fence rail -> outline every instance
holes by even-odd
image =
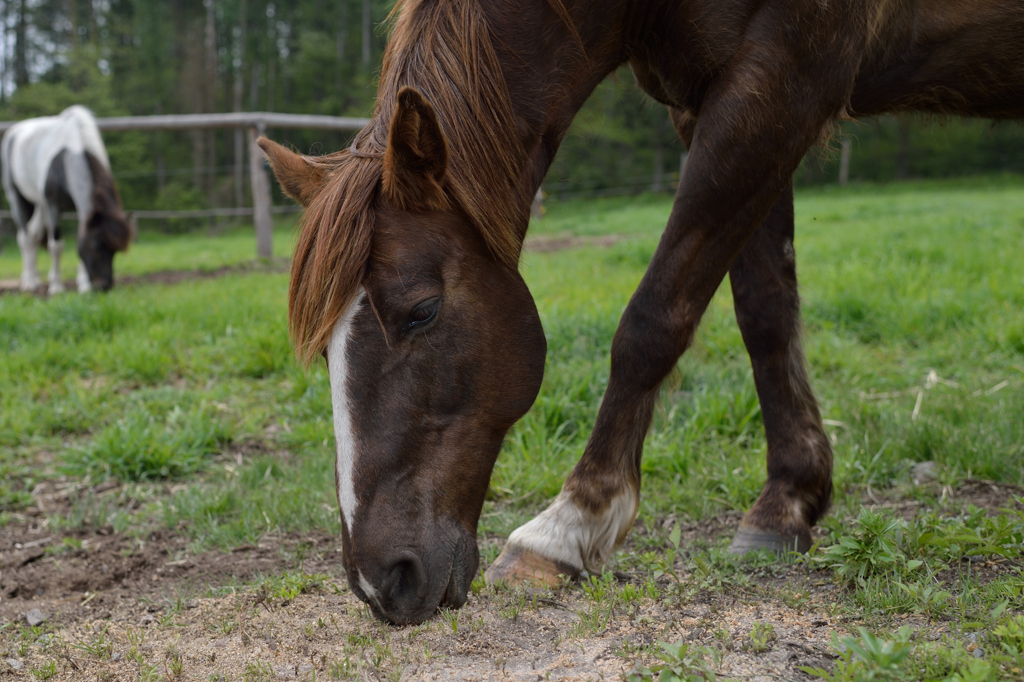
[[[270,181],[263,163],[263,154],[254,141],[269,128],[283,128],[357,131],[369,124],[369,119],[359,118],[267,112],[230,112],[226,113],[162,115],[97,118],[100,131],[133,131],[188,130],[225,128],[248,129],[250,174],[253,200],[253,207],[204,209],[192,211],[170,211],[138,210],[133,212],[136,219],[205,218],[243,216],[253,216],[258,256],[269,258],[272,254],[272,214],[296,211],[297,207],[271,207]],[[5,132],[17,122],[0,122],[0,134]],[[0,219],[10,217],[10,212],[0,212]]]
[[[193,219],[238,217],[248,217],[254,214],[254,207],[242,207],[232,208],[223,208],[196,209],[182,210],[137,210],[125,209],[131,218],[136,220]],[[297,213],[301,211],[303,207],[296,205],[271,206],[270,212],[274,215]],[[0,220],[12,220],[12,215],[9,210],[0,210]],[[78,215],[74,212],[61,212],[61,219],[76,219]]]
[[[212,129],[221,128],[255,128],[261,132],[269,128],[300,128],[349,131],[357,131],[369,124],[370,119],[319,115],[292,114],[273,112],[229,112],[225,113],[110,117],[96,119],[100,131],[123,131],[140,130],[144,131]],[[17,121],[1,121],[0,133],[6,132]]]

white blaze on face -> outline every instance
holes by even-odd
[[[372,600],[379,610],[381,608],[379,594],[376,589],[363,575],[360,570],[358,573],[358,581],[361,588],[368,599]]]
[[[343,517],[343,521],[351,534],[357,502],[353,477],[354,476],[356,452],[348,390],[349,370],[347,356],[348,343],[352,333],[352,321],[366,298],[365,290],[360,286],[353,302],[337,322],[327,345],[327,357],[332,399],[334,429],[336,438],[336,468],[339,504]]]

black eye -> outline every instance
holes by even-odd
[[[406,331],[418,327],[425,325],[432,321],[436,316],[438,307],[439,299],[435,298],[423,302],[417,305],[411,312],[405,327]]]

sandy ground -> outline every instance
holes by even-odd
[[[256,546],[242,546],[231,552],[189,553],[186,537],[167,530],[150,533],[145,539],[116,534],[109,527],[54,534],[40,508],[32,507],[0,529],[0,678],[72,680],[323,680],[327,679],[578,680],[623,679],[636,664],[652,665],[659,640],[712,647],[721,657],[715,668],[723,678],[809,680],[798,666],[832,668],[831,635],[854,631],[863,618],[878,620],[879,614],[854,614],[831,575],[802,564],[752,565],[734,582],[692,574],[681,560],[675,567],[679,580],[661,575],[656,600],[641,594],[648,572],[617,570],[611,589],[619,598],[592,600],[578,582],[553,590],[479,590],[460,611],[442,612],[421,626],[395,627],[376,622],[340,576],[341,546],[332,536],[264,536]],[[993,510],[1007,503],[1015,488],[973,482],[949,494]],[[734,513],[683,526],[683,543],[731,535],[740,517]],[[885,627],[912,626],[928,639],[938,639],[953,624],[917,616],[891,615]],[[263,577],[285,575],[318,574],[305,593],[289,596]],[[52,511],[66,503],[74,484],[37,489],[39,504]],[[1015,562],[987,561],[971,564],[978,580],[1021,571]],[[36,608],[47,618],[38,628],[27,627],[26,617]],[[907,515],[914,514],[915,502],[903,501],[888,505]],[[117,489],[97,487],[95,494],[116,494]],[[643,536],[638,526],[626,550]],[[634,588],[633,597],[623,598],[623,590]],[[771,633],[755,641],[755,630]]]
[[[643,599],[607,613],[593,630],[578,625],[595,607],[576,586],[554,591],[487,593],[472,597],[461,611],[441,614],[422,626],[394,627],[378,623],[339,580],[289,600],[268,599],[256,589],[213,597],[188,599],[175,609],[174,599],[124,597],[96,608],[85,598],[75,600],[77,608],[62,610],[50,619],[47,633],[25,639],[5,631],[6,674],[22,678],[54,661],[55,680],[135,680],[151,675],[174,680],[367,679],[477,680],[622,679],[636,659],[653,660],[641,650],[659,641],[684,641],[714,646],[724,651],[718,671],[728,677],[801,679],[797,665],[828,666],[830,634],[841,624],[814,609],[794,609],[760,595],[707,594],[688,601]],[[773,624],[773,634],[763,652],[753,652],[749,636],[755,622]]]

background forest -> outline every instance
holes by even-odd
[[[85,103],[100,116],[268,110],[285,112],[365,116],[371,111],[378,68],[386,37],[384,22],[393,0],[17,0],[0,0],[0,119],[11,120],[56,113],[71,103]],[[601,85],[579,116],[548,177],[545,190],[558,197],[668,190],[677,178],[682,150],[662,108],[638,91],[627,68]],[[231,130],[183,133],[109,133],[106,138],[116,176],[127,208],[181,209],[248,204],[244,136]],[[1024,129],[1013,123],[888,117],[844,125],[844,133],[854,138],[850,176],[853,181],[883,181],[913,177],[941,177],[994,172],[1024,172]],[[836,181],[839,153],[832,148],[812,151],[797,177],[798,184],[818,184]],[[309,152],[330,151],[345,145],[345,134],[319,131],[274,131],[275,136]]]

